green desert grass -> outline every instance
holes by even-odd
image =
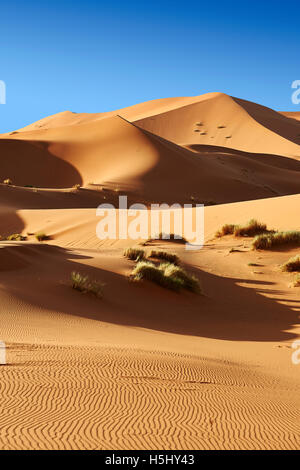
[[[39,241],[41,242],[42,241],[48,240],[49,238],[50,237],[43,232],[38,232],[35,234],[35,238]]]
[[[84,276],[81,274],[77,272],[72,272],[71,274],[71,278],[72,288],[79,291],[79,292],[86,293],[90,293],[94,295],[99,298],[103,298],[103,290],[104,284],[98,281],[90,280],[88,276]]]
[[[166,261],[167,261],[176,265],[178,265],[180,260],[176,254],[169,253],[164,251],[160,251],[152,250],[150,253],[150,258],[159,259]]]
[[[300,271],[300,255],[296,255],[288,260],[288,261],[281,266],[281,270],[289,272]]]
[[[201,289],[197,278],[189,274],[183,269],[171,263],[163,263],[158,266],[148,261],[139,261],[132,271],[131,278],[135,281],[148,280],[170,290],[179,291],[182,289],[186,289],[196,293],[201,293]]]
[[[246,236],[250,237],[267,232],[267,228],[266,224],[259,222],[255,219],[250,219],[246,224],[242,225],[230,224],[226,224],[221,227],[221,229],[216,232],[215,236],[219,238],[227,235],[232,234],[237,237],[246,237]]]
[[[27,237],[25,236],[20,235],[22,234],[17,233],[16,234],[12,234],[6,237],[6,240],[11,241],[23,241],[27,239]]]
[[[281,231],[279,232],[274,232],[257,235],[254,239],[252,243],[253,249],[257,249],[266,250],[271,249],[277,246],[288,245],[300,245],[300,231]]]
[[[138,248],[126,248],[128,249],[124,250],[124,256],[129,259],[135,261],[141,260],[145,258],[145,250]]]

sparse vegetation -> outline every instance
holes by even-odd
[[[148,280],[170,290],[178,291],[181,289],[186,289],[196,293],[201,293],[201,289],[197,278],[186,273],[184,269],[170,263],[163,263],[158,266],[148,261],[139,261],[132,272],[131,278],[135,281]]]
[[[84,276],[77,272],[72,272],[71,275],[72,288],[79,291],[79,292],[86,293],[90,293],[94,295],[99,298],[103,298],[103,290],[104,284],[97,281],[90,280],[88,276]]]
[[[192,275],[187,273],[184,269],[171,263],[160,264],[160,268],[164,270],[164,275],[169,278],[178,279],[180,279],[183,283],[183,288],[195,293],[200,293],[202,292],[200,286],[199,281],[196,277]]]
[[[49,236],[47,235],[43,232],[39,232],[35,234],[35,237],[39,242],[44,241],[49,239]]]
[[[291,258],[285,263],[281,266],[281,270],[289,272],[300,271],[300,255],[298,255]]]
[[[179,263],[179,259],[177,255],[175,254],[169,253],[164,251],[160,251],[152,250],[150,254],[150,258],[159,259],[167,261],[174,264],[174,265],[178,265]]]
[[[250,219],[245,225],[225,224],[221,229],[216,232],[215,236],[219,238],[227,235],[232,234],[237,237],[250,237],[267,232],[267,228],[266,224],[261,223],[254,219]]]
[[[138,248],[127,248],[123,253],[125,257],[129,259],[134,261],[138,261],[144,259],[145,257],[145,250]]]
[[[6,179],[2,182],[7,185],[12,185],[12,180],[9,178]]]
[[[259,249],[264,250],[271,249],[277,246],[284,245],[300,245],[300,231],[287,231],[285,232],[274,232],[258,235],[253,239],[252,245],[253,249]]]
[[[220,230],[219,230],[215,233],[215,237],[220,238],[227,235],[235,233],[234,232],[234,230],[236,226],[232,224],[226,224],[222,226]]]
[[[293,282],[293,286],[296,287],[300,287],[300,274],[298,274],[295,278]]]
[[[240,225],[235,226],[234,233],[235,236],[238,237],[242,236],[242,237],[246,236],[250,237],[263,233],[267,232],[267,228],[266,224],[261,223],[254,219],[251,219],[249,222],[244,225],[240,226]]]
[[[18,233],[10,235],[5,239],[8,241],[24,241],[28,238],[27,237],[22,235]]]

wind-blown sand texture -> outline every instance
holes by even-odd
[[[113,112],[94,114],[61,113],[44,119],[21,130],[0,136],[0,181],[10,177],[12,185],[0,184],[0,234],[4,238],[13,233],[22,233],[28,240],[20,242],[0,241],[0,339],[7,343],[7,365],[0,365],[0,449],[298,449],[300,440],[299,366],[292,364],[293,341],[300,337],[299,314],[300,288],[292,287],[293,274],[281,272],[280,265],[300,251],[295,246],[269,251],[251,251],[251,238],[215,237],[215,233],[224,223],[243,223],[255,218],[278,230],[300,230],[300,125],[298,113],[279,113],[259,105],[218,93],[196,97],[155,100]],[[117,204],[119,194],[127,194],[129,202],[205,203],[205,244],[202,250],[188,253],[183,245],[162,241],[151,242],[145,249],[161,249],[178,254],[185,268],[199,277],[205,294],[176,293],[146,282],[138,285],[127,280],[134,262],[123,258],[123,248],[137,244],[128,240],[99,240],[96,236],[96,207],[103,202]],[[103,300],[71,290],[69,274],[77,270],[105,283]],[[40,244],[33,235],[43,231],[51,238]]]

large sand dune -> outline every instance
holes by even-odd
[[[298,449],[300,436],[299,367],[291,362],[292,344],[300,335],[299,314],[300,288],[290,287],[294,275],[280,271],[280,265],[299,251],[299,247],[263,252],[252,251],[250,238],[214,237],[216,230],[225,223],[242,223],[254,217],[267,223],[270,228],[300,230],[299,207],[299,148],[295,135],[298,131],[298,120],[263,107],[219,94],[211,94],[200,97],[157,100],[122,110],[94,115],[66,113],[47,118],[20,131],[0,138],[0,177],[12,179],[14,185],[0,185],[0,235],[22,233],[28,240],[20,242],[0,241],[0,339],[7,344],[7,365],[0,366],[0,449]],[[132,240],[99,240],[96,236],[96,206],[103,202],[117,203],[118,194],[128,194],[129,202],[197,202],[216,203],[205,208],[205,244],[202,250],[189,252],[181,245],[163,241],[152,242],[144,248],[149,251],[154,247],[177,253],[185,267],[200,278],[204,294],[176,293],[148,283],[134,284],[128,278],[134,263],[123,257],[123,248],[137,244]],[[105,283],[103,300],[71,290],[69,274],[78,271]],[[33,235],[39,231],[45,232],[50,239],[40,244]],[[207,135],[193,131],[198,128],[207,130]],[[85,187],[79,189],[69,189],[77,183]],[[229,130],[232,138],[223,140]]]
[[[102,185],[113,191],[122,190],[143,201],[188,202],[192,200],[207,203],[221,203],[298,193],[300,188],[299,169],[299,145],[295,143],[300,130],[298,123],[275,112],[253,104],[239,105],[236,100],[222,94],[211,94],[191,99],[160,100],[129,108],[122,115],[133,120],[142,113],[152,116],[131,123],[120,114],[103,117],[81,116],[65,113],[57,115],[38,130],[33,126],[27,131],[0,138],[1,163],[0,179],[10,178],[15,185],[48,188],[65,188],[75,185]],[[214,138],[208,133],[208,126],[216,128]],[[249,107],[256,120],[246,112]],[[75,122],[69,120],[72,115],[78,118]],[[152,113],[164,110],[158,114]]]

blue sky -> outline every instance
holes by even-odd
[[[12,1],[1,4],[0,43],[0,80],[5,81],[7,88],[6,105],[0,105],[0,132],[12,131],[51,114],[66,110],[77,112],[100,112],[116,109],[152,99],[176,96],[191,96],[213,91],[219,91],[260,103],[278,110],[300,111],[300,105],[294,105],[291,100],[291,83],[300,78],[299,56],[300,6],[298,2],[280,1],[197,1],[191,0],[183,2],[159,1],[94,1],[88,0]]]

